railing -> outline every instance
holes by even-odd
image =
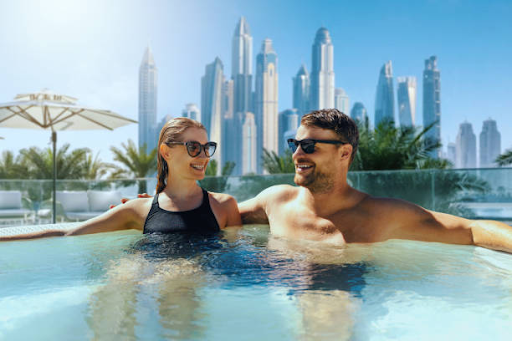
[[[355,188],[376,196],[398,198],[410,201],[428,209],[473,218],[480,218],[512,221],[512,168],[492,168],[488,169],[424,170],[372,171],[349,172],[348,181]],[[232,195],[240,202],[253,197],[267,187],[278,184],[293,184],[293,174],[281,174],[277,175],[226,177],[208,177],[201,181],[201,186],[211,191],[228,193]],[[47,222],[48,214],[51,203],[52,180],[0,180],[0,191],[18,191],[22,193],[22,206],[32,212],[30,223]],[[81,191],[100,190],[109,192],[118,191],[121,196],[132,198],[141,192],[154,193],[156,178],[139,179],[89,181],[75,180],[57,180],[57,191]],[[66,213],[61,207],[56,211],[61,220],[66,220]],[[4,200],[0,198],[0,219]]]

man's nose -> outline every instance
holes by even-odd
[[[292,156],[297,156],[295,155],[299,156],[305,154],[305,153],[302,148],[300,144],[299,144],[296,149]]]

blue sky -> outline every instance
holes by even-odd
[[[283,110],[292,107],[292,79],[303,62],[311,70],[311,48],[317,28],[324,26],[330,31],[334,46],[336,87],[343,87],[350,97],[351,105],[356,101],[363,102],[373,120],[375,92],[380,67],[388,60],[392,60],[394,76],[417,76],[418,90],[416,122],[422,124],[421,79],[425,59],[436,54],[441,72],[442,130],[443,143],[455,140],[459,124],[465,120],[471,121],[475,134],[479,134],[484,120],[490,117],[497,120],[502,137],[502,150],[512,147],[512,135],[507,134],[512,125],[512,1],[433,0],[429,1],[302,1],[298,0],[224,1],[173,1],[100,0],[78,1],[54,0],[40,1],[0,1],[0,12],[3,18],[0,22],[0,102],[10,102],[16,94],[35,91],[46,88],[78,98],[80,103],[110,110],[137,120],[138,96],[138,70],[146,45],[151,45],[159,72],[158,115],[179,115],[187,102],[200,103],[200,81],[205,66],[218,56],[223,62],[226,76],[231,77],[231,40],[236,23],[242,15],[247,18],[253,37],[254,58],[260,49],[263,38],[271,38],[279,59],[279,109]],[[58,144],[70,143],[72,148],[89,147],[105,161],[111,161],[109,147],[131,139],[137,141],[137,125],[132,125],[112,131],[60,132]],[[50,132],[0,128],[0,150],[17,150],[31,146],[48,147]]]

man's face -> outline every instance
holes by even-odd
[[[338,160],[338,145],[327,144],[321,143],[317,143],[313,153],[309,154],[305,153],[301,147],[297,148],[292,157],[295,165],[295,174],[294,181],[297,185],[305,187],[309,189],[314,193],[322,193],[330,191],[333,187],[335,177],[338,172],[339,163],[335,162]],[[341,140],[334,131],[315,127],[307,127],[302,125],[297,129],[296,140],[312,139],[325,140]]]

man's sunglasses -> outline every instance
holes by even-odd
[[[336,140],[330,140],[308,139],[300,140],[292,139],[288,139],[287,141],[289,148],[293,151],[291,152],[295,153],[299,145],[306,154],[310,154],[314,153],[316,143],[335,144],[346,144],[348,143]]]
[[[217,144],[216,142],[208,142],[203,145],[196,141],[190,141],[186,142],[169,142],[165,144],[170,145],[185,145],[188,153],[191,157],[196,157],[200,155],[202,150],[204,150],[206,156],[209,157],[213,156],[216,150]]]

